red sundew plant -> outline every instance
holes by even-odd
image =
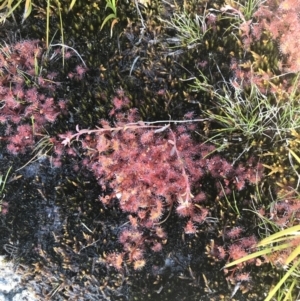
[[[209,210],[200,204],[206,201],[207,197],[205,191],[201,189],[203,180],[209,176],[216,182],[216,193],[223,194],[225,190],[230,193],[239,181],[249,182],[250,175],[254,173],[258,182],[262,174],[262,167],[250,159],[247,166],[239,166],[235,168],[227,161],[219,155],[211,155],[215,150],[214,146],[207,143],[199,143],[192,139],[189,132],[189,120],[182,121],[178,127],[171,127],[170,123],[161,126],[156,122],[146,122],[140,121],[136,109],[130,109],[121,113],[122,102],[127,103],[127,97],[118,95],[118,99],[114,98],[115,107],[111,115],[115,117],[115,122],[113,127],[105,120],[100,121],[101,127],[93,130],[81,129],[77,125],[77,133],[67,133],[59,136],[63,139],[62,144],[70,147],[73,141],[77,140],[85,151],[85,157],[82,163],[93,172],[103,190],[109,190],[114,192],[101,195],[99,199],[106,207],[117,200],[121,209],[129,215],[130,225],[121,232],[119,239],[127,255],[128,262],[142,261],[146,243],[153,251],[158,251],[162,248],[157,243],[166,241],[167,235],[161,226],[166,221],[173,210],[187,222],[183,230],[188,234],[195,233],[198,225],[206,221],[209,216]],[[151,231],[151,238],[144,239],[143,228]]]
[[[29,149],[33,147],[35,143],[35,137],[40,137],[44,135],[44,126],[48,123],[54,123],[59,114],[66,112],[66,101],[61,99],[57,105],[52,97],[48,97],[38,89],[50,91],[54,90],[58,84],[53,81],[57,75],[56,73],[42,74],[40,66],[37,64],[41,63],[43,49],[39,40],[29,40],[10,45],[5,44],[0,49],[0,95],[1,99],[0,116],[0,122],[5,129],[5,135],[1,139],[7,141],[7,150],[14,155],[24,153]]]
[[[287,102],[291,99],[289,95],[295,93],[299,89],[297,81],[291,80],[291,74],[297,74],[300,69],[300,58],[298,53],[300,34],[300,21],[299,17],[300,3],[298,0],[282,0],[280,1],[268,0],[261,3],[257,7],[251,16],[251,19],[247,21],[240,15],[239,16],[243,22],[239,25],[239,36],[241,40],[242,46],[245,51],[245,57],[252,58],[243,61],[243,63],[238,64],[236,58],[232,59],[230,68],[232,72],[231,86],[239,93],[243,91],[248,91],[255,86],[262,94],[267,95],[269,99],[276,100],[276,105],[280,101]],[[256,46],[263,41],[263,50]],[[230,14],[227,4],[223,10]]]
[[[235,239],[241,236],[242,232],[243,232],[243,228],[239,227],[234,227],[232,228],[228,231],[226,233],[226,237],[230,238],[231,239]]]
[[[289,72],[298,72],[300,69],[300,63],[298,51],[300,35],[300,22],[298,13],[300,8],[300,2],[296,0],[287,0],[278,2],[273,0],[267,0],[264,6],[260,6],[253,16],[259,21],[254,24],[253,38],[257,40],[261,39],[261,34],[265,31],[270,32],[272,38],[277,40],[279,43],[279,48],[281,52],[285,57],[285,65],[282,71]]]
[[[2,215],[6,215],[9,211],[9,203],[7,202],[3,202],[1,203],[0,204],[1,209],[0,212]]]

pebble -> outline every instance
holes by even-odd
[[[38,301],[38,299],[22,285],[21,281],[21,277],[14,272],[13,263],[5,261],[5,256],[0,256],[0,301]]]

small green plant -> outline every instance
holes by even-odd
[[[234,190],[232,193],[232,199],[227,196],[225,191],[221,183],[220,184],[221,188],[225,199],[227,203],[229,208],[236,214],[238,220],[239,217],[240,219],[241,214],[237,204],[237,201],[236,196]],[[233,203],[232,201],[233,199]]]
[[[264,3],[267,1],[265,0],[245,0],[237,1],[227,0],[225,5],[220,11],[225,12],[230,15],[238,15],[243,23],[251,19],[256,10]]]
[[[268,95],[263,94],[253,82],[247,92],[242,88],[235,87],[234,90],[224,81],[223,88],[219,90],[215,90],[213,86],[209,84],[208,79],[201,73],[199,77],[195,79],[192,89],[197,92],[202,91],[210,94],[213,99],[215,106],[210,109],[205,111],[205,114],[214,122],[220,126],[214,131],[217,134],[223,135],[225,133],[229,135],[237,133],[245,137],[249,140],[253,140],[256,137],[266,136],[272,140],[277,137],[281,140],[285,140],[291,129],[299,130],[300,126],[300,108],[298,104],[298,99],[296,91],[296,87],[298,84],[298,74],[294,90],[293,88],[288,97],[289,101],[288,105],[283,101],[275,101]]]
[[[113,32],[113,28],[115,25],[119,20],[117,16],[117,9],[116,0],[106,0],[106,4],[105,9],[110,8],[112,11],[112,13],[107,16],[106,17],[103,21],[101,26],[100,29],[101,31],[104,26],[109,20],[112,20],[110,30],[110,35],[112,38]]]
[[[185,11],[180,13],[174,13],[170,20],[159,19],[167,25],[167,27],[176,31],[176,36],[167,39],[167,41],[170,45],[174,45],[175,48],[186,48],[191,49],[202,43],[205,35],[209,29],[206,24],[205,17],[206,19],[206,9],[202,15],[198,15],[196,14],[193,16]]]
[[[242,1],[238,1],[234,3],[236,3],[240,6],[244,16],[247,21],[251,19],[258,8],[266,2],[266,0],[246,0],[243,4]]]

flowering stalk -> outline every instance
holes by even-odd
[[[139,122],[128,123],[122,126],[112,127],[106,125],[106,128],[99,128],[90,130],[88,129],[79,129],[79,125],[76,126],[76,129],[77,133],[72,133],[60,134],[59,137],[63,139],[61,143],[65,146],[69,146],[70,148],[71,142],[71,141],[75,139],[78,141],[80,136],[86,134],[90,135],[90,134],[110,132],[123,130],[124,131],[128,129],[134,130],[137,129],[152,129],[156,128],[158,129],[154,132],[157,133],[161,132],[165,130],[169,127],[171,123],[177,124],[178,123],[187,123],[205,121],[210,120],[206,118],[206,119],[181,120],[177,120],[159,121],[150,122],[138,121]],[[158,126],[153,125],[160,123],[158,124],[168,123],[168,124],[164,126],[156,125]]]
[[[174,154],[175,153],[179,161],[181,168],[181,172],[183,176],[185,182],[186,188],[185,192],[181,195],[179,196],[178,201],[180,205],[177,209],[177,211],[179,211],[184,208],[188,208],[189,207],[191,203],[191,199],[193,198],[191,191],[190,183],[186,171],[186,166],[184,162],[183,158],[181,158],[180,154],[176,145],[176,137],[173,131],[171,129],[171,133],[173,140],[168,140],[168,142],[172,145],[173,145],[170,155]],[[183,201],[182,197],[186,197]]]

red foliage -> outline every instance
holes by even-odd
[[[243,228],[239,227],[234,227],[232,228],[228,231],[226,232],[226,236],[231,239],[235,239],[241,236],[242,232],[243,232]]]
[[[82,79],[87,70],[87,68],[81,65],[77,65],[76,68],[76,73],[79,79]]]
[[[300,20],[298,15],[300,8],[300,1],[296,0],[288,0],[280,1],[268,0],[267,2],[260,6],[254,16],[256,20],[252,33],[254,39],[259,40],[263,31],[268,31],[273,39],[278,39],[280,50],[284,56],[284,66],[283,71],[288,72],[298,72],[300,69],[300,58],[298,53],[300,37]]]
[[[239,241],[242,247],[246,249],[250,249],[256,246],[257,242],[258,242],[257,238],[253,235],[252,235],[248,237],[244,237]]]
[[[235,275],[235,279],[238,281],[244,282],[243,281],[247,282],[251,280],[250,273],[242,273]]]
[[[244,250],[244,248],[238,244],[234,244],[230,246],[229,246],[228,250],[229,258],[233,260],[233,261],[242,258],[249,254]]]
[[[197,225],[204,222],[209,214],[209,210],[199,204],[207,199],[205,191],[200,190],[202,183],[209,176],[216,189],[216,194],[230,193],[232,188],[237,185],[237,180],[245,185],[249,182],[249,175],[255,176],[256,183],[260,180],[261,170],[250,158],[245,166],[240,165],[236,168],[219,155],[208,155],[216,148],[211,145],[199,143],[192,139],[188,131],[188,127],[181,125],[171,129],[170,125],[162,126],[147,124],[139,120],[136,109],[132,109],[125,113],[119,112],[122,105],[127,102],[125,96],[119,95],[113,100],[114,105],[115,127],[111,127],[108,122],[101,121],[102,128],[91,130],[80,130],[77,126],[77,134],[69,133],[59,136],[64,139],[63,144],[69,146],[75,138],[80,141],[82,146],[86,151],[85,165],[93,172],[102,188],[109,188],[113,190],[113,194],[108,197],[104,195],[99,198],[106,206],[113,202],[118,201],[120,207],[123,211],[128,213],[132,226],[122,231],[119,238],[129,261],[142,260],[136,255],[138,250],[143,254],[146,244],[154,250],[159,250],[161,246],[157,244],[164,241],[167,237],[160,225],[168,216],[173,207],[178,215],[189,220],[184,228],[186,233],[191,234],[195,233]],[[145,239],[142,235],[145,227],[153,234]]]
[[[4,215],[8,214],[9,210],[9,203],[7,202],[2,202],[1,204],[1,208],[0,212],[3,216]]]
[[[15,135],[13,135],[9,137],[9,143],[7,146],[7,148],[12,154],[25,153],[26,149],[26,147],[31,146],[34,144],[33,134],[31,125],[25,124],[23,125],[19,125],[16,130]]]
[[[36,64],[40,64],[42,53],[42,46],[40,42],[36,40],[27,40],[10,45],[1,48],[0,59],[0,71],[1,75],[0,82],[0,95],[2,100],[0,110],[0,120],[7,129],[5,132],[6,136],[0,138],[8,142],[7,149],[10,153],[15,154],[24,153],[27,149],[32,148],[35,143],[35,137],[41,137],[44,133],[44,128],[45,124],[54,122],[59,114],[65,112],[66,106],[60,100],[60,106],[57,105],[54,99],[39,92],[39,88],[45,88],[49,90],[53,90],[56,84],[53,80],[57,74],[52,72],[44,76],[52,80],[42,78],[39,74],[39,86],[36,82]],[[25,80],[25,73],[26,75],[26,83]]]
[[[117,270],[122,270],[123,266],[123,260],[124,254],[122,253],[113,252],[111,253],[110,253],[106,256],[105,261],[106,265],[109,266],[113,267]]]
[[[190,220],[189,220],[186,225],[184,229],[185,233],[188,234],[195,234],[196,232],[196,228],[192,221]]]

